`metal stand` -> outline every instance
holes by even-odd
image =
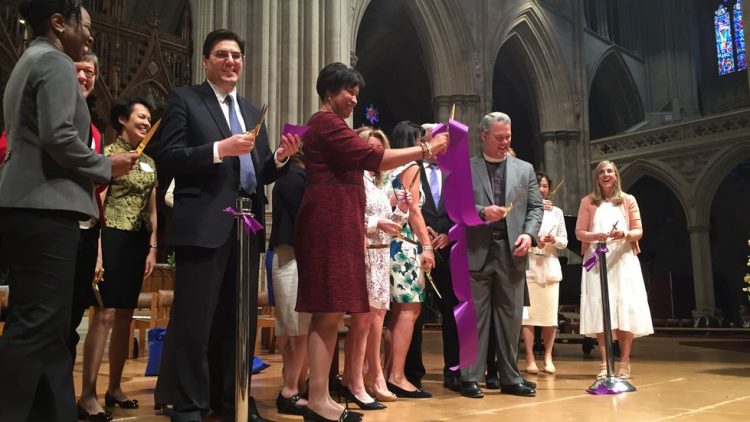
[[[249,342],[250,299],[249,295],[256,292],[249,292],[249,285],[248,281],[250,268],[250,234],[244,230],[242,216],[251,214],[251,203],[249,198],[238,197],[236,201],[237,217],[237,251],[236,314],[236,321],[235,370],[235,394],[236,422],[245,422],[249,421],[249,405],[250,393],[249,389],[250,367],[251,369]]]
[[[588,393],[597,395],[610,394],[618,394],[628,392],[636,391],[636,388],[626,381],[614,375],[614,358],[612,350],[612,335],[610,311],[606,257],[606,253],[601,253],[598,257],[600,269],[600,276],[603,318],[604,337],[606,356],[607,376],[601,379],[597,379],[587,390]],[[597,245],[598,249],[606,248],[606,244],[600,241]]]

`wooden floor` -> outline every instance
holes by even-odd
[[[580,345],[560,344],[556,346],[557,375],[528,376],[539,384],[536,398],[524,398],[499,394],[493,390],[485,390],[485,399],[468,399],[443,388],[441,374],[442,363],[439,332],[431,331],[424,335],[425,362],[428,372],[423,386],[436,397],[426,400],[402,400],[388,404],[387,410],[366,412],[366,421],[491,421],[506,420],[537,421],[546,418],[556,421],[739,421],[750,418],[750,338],[719,339],[698,337],[650,337],[636,340],[632,359],[633,383],[639,391],[615,396],[591,396],[584,391],[592,382],[599,365],[596,352],[589,358],[583,358]],[[114,409],[115,420],[166,422],[167,418],[154,415],[152,394],[156,378],[142,376],[146,363],[145,357],[126,363],[123,389],[132,397],[141,401],[141,408],[134,410]],[[258,402],[262,415],[278,421],[302,420],[298,417],[275,414],[275,401],[281,381],[281,360],[278,354],[261,355],[272,366],[253,378],[252,393]],[[108,365],[104,363],[99,381],[100,398],[106,388]],[[80,391],[81,366],[79,361],[75,369],[76,391]]]

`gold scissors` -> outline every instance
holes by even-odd
[[[94,278],[92,282],[92,290],[98,305],[100,308],[104,308],[103,302],[98,284],[99,282],[103,281],[103,273],[98,273]]]

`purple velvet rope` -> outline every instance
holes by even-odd
[[[459,122],[450,119],[448,124],[442,124],[433,129],[433,135],[449,130],[450,143],[446,153],[438,156],[438,161],[443,177],[443,191],[445,209],[454,224],[449,231],[449,239],[455,242],[451,250],[450,263],[453,289],[459,304],[454,307],[454,313],[459,341],[459,366],[450,368],[454,370],[470,366],[476,361],[478,346],[478,339],[476,315],[471,290],[471,281],[469,273],[466,227],[484,224],[477,214],[473,195],[468,138],[468,127]]]
[[[248,231],[254,234],[263,229],[263,227],[255,218],[250,215],[240,214],[235,208],[231,207],[227,207],[222,211],[235,217],[241,217],[243,221],[243,226],[245,231]]]
[[[605,244],[599,244],[595,250],[593,256],[587,260],[584,264],[584,269],[588,272],[595,266],[598,260],[599,255],[609,252]]]

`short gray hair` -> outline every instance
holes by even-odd
[[[507,114],[500,112],[491,112],[483,117],[479,125],[480,131],[485,133],[489,133],[490,129],[494,123],[499,122],[503,124],[511,124],[511,119]]]
[[[82,57],[81,62],[87,62],[92,63],[95,67],[95,71],[97,78],[99,75],[99,61],[97,56],[93,51],[89,51]]]

